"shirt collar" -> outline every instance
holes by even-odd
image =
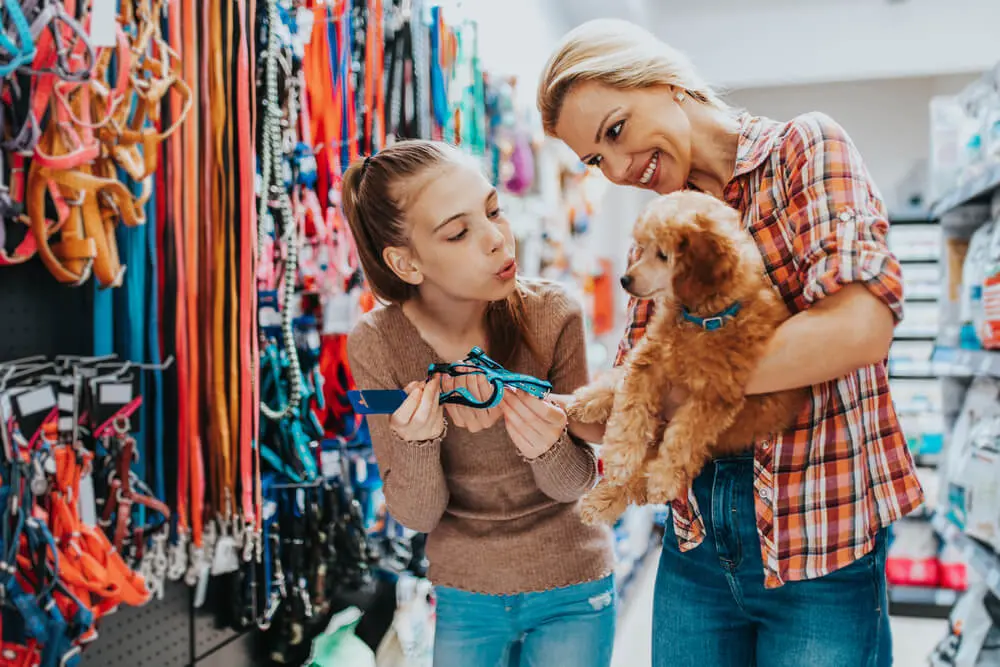
[[[764,117],[754,116],[745,111],[739,113],[740,132],[733,178],[738,178],[758,168],[770,154],[773,148],[781,127],[781,123]]]

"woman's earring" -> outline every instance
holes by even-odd
[[[686,97],[685,93],[681,91],[676,93],[675,98],[678,103],[683,102]]]

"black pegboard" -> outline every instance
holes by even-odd
[[[162,600],[153,600],[141,607],[121,607],[119,611],[103,620],[99,628],[99,638],[84,651],[81,667],[188,667],[191,663],[191,636],[192,628],[190,610],[191,595],[189,589],[181,583],[167,583]]]
[[[93,282],[76,288],[58,283],[37,258],[22,265],[0,268],[0,361],[40,354],[90,354],[93,348]]]
[[[231,628],[229,622],[233,616],[232,601],[234,594],[231,574],[220,577],[213,577],[209,583],[205,603],[201,608],[194,610],[193,621],[193,655],[196,662],[241,635]]]

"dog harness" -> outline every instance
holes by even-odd
[[[509,371],[486,355],[480,347],[474,347],[465,360],[450,364],[432,364],[429,368],[428,377],[439,374],[444,374],[453,377],[460,377],[472,375],[483,375],[493,387],[493,392],[489,398],[478,400],[465,388],[461,387],[442,393],[439,402],[461,405],[472,408],[485,409],[495,408],[502,400],[505,387],[510,387],[530,394],[540,399],[544,399],[552,389],[551,383],[530,376]]]
[[[681,312],[681,317],[686,321],[697,325],[706,331],[715,331],[720,329],[725,325],[727,321],[734,319],[741,309],[741,302],[735,302],[724,310],[709,317],[702,317],[692,314],[686,307],[682,307]]]

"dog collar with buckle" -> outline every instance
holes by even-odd
[[[682,307],[681,311],[681,315],[683,319],[699,326],[707,331],[715,331],[720,329],[725,325],[726,321],[733,319],[739,312],[741,308],[740,302],[735,302],[726,309],[714,315],[707,317],[701,317],[694,315],[688,311],[686,307]]]

